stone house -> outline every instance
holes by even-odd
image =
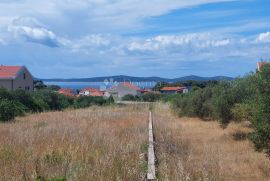
[[[14,90],[19,89],[29,91],[33,91],[34,89],[34,78],[25,66],[5,66],[1,65],[0,68],[0,88],[4,88],[8,90]]]

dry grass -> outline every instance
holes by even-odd
[[[74,110],[69,110],[62,112],[54,112],[44,113],[18,118],[15,123],[0,123],[0,180],[34,180],[38,177],[47,179],[54,177],[64,177],[70,180],[144,180],[146,169],[146,162],[141,158],[147,147],[147,125],[148,111],[147,106],[130,105],[125,107],[102,107],[104,108],[93,107],[88,109]]]
[[[78,110],[69,110],[62,112],[53,112],[31,115],[19,118],[13,123],[0,123],[0,180],[34,180],[38,177],[43,178],[64,177],[68,180],[97,180],[101,181],[116,180],[144,180],[145,176],[147,163],[143,156],[147,152],[148,124],[148,105],[129,105],[120,107],[95,107]],[[232,124],[225,130],[221,129],[217,122],[207,122],[194,118],[178,118],[171,113],[168,105],[162,104],[156,104],[153,115],[156,143],[156,152],[158,159],[158,180],[257,180],[262,181],[270,179],[270,161],[263,154],[255,152],[251,144],[246,138],[247,133],[252,130],[245,124]]]
[[[226,180],[230,181],[235,180],[239,181],[243,180],[262,181],[270,180],[270,160],[264,155],[254,151],[251,143],[246,139],[246,134],[252,130],[246,125],[232,124],[225,130],[221,129],[217,122],[207,122],[194,118],[176,118],[170,111],[168,105],[160,104],[155,106],[155,134],[157,147],[156,152],[158,159],[158,174],[160,180]]]

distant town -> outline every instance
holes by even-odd
[[[174,84],[175,82],[186,81],[212,81],[229,80],[233,80],[233,78],[224,76],[209,77],[189,76],[172,79],[169,79],[157,77],[140,77],[122,76],[100,77],[80,79],[36,79],[25,66],[6,66],[2,65],[0,68],[0,86],[8,90],[13,90],[20,89],[28,91],[32,91],[35,90],[35,86],[47,86],[43,85],[43,81],[57,83],[54,85],[56,87],[55,91],[56,91],[60,94],[71,97],[87,96],[108,98],[111,96],[116,100],[122,100],[120,99],[127,95],[138,96],[149,93],[158,94],[185,94],[189,92],[192,88],[192,86],[187,84],[183,85],[179,84]],[[72,87],[62,87],[56,84],[62,82],[78,82],[101,82],[106,86],[86,86],[80,89],[75,89]],[[257,70],[260,70],[263,65],[268,64],[268,62],[257,62]],[[149,87],[138,86],[138,82],[144,83],[144,86],[147,81],[151,83],[147,86]],[[162,83],[166,83],[158,89],[155,89],[158,83]]]

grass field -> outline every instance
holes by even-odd
[[[70,180],[97,180],[101,181],[118,180],[145,180],[147,168],[146,158],[148,139],[148,105],[136,105],[97,107],[75,110],[67,110],[63,112],[52,112],[30,115],[18,118],[14,123],[0,123],[0,180],[6,181],[19,180],[46,180],[54,178]],[[157,170],[159,180],[229,180],[252,180],[265,181],[270,179],[270,161],[265,155],[255,152],[251,144],[246,138],[246,134],[252,130],[246,124],[232,124],[225,130],[221,129],[217,122],[206,122],[196,118],[179,118],[174,115],[167,104],[155,104],[153,113],[155,138],[156,142]]]
[[[147,165],[143,153],[147,153],[147,119],[148,111],[147,106],[130,105],[126,107],[93,107],[88,109],[74,110],[69,110],[62,112],[51,112],[31,115],[17,119],[15,123],[6,123],[0,124],[0,180],[8,181],[15,180],[34,180],[38,178],[42,179],[63,178],[70,180],[143,180],[145,176]]]
[[[227,129],[223,130],[216,121],[206,122],[196,118],[179,118],[174,116],[171,112],[168,105],[160,104],[155,107],[154,119],[155,123],[156,151],[158,159],[158,172],[160,180],[209,180],[246,181],[266,181],[270,179],[270,161],[264,154],[255,152],[251,144],[244,135],[252,130],[246,124],[231,124]]]

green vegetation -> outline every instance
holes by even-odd
[[[180,86],[191,87],[195,90],[202,88],[204,88],[209,85],[214,85],[218,84],[218,81],[211,80],[209,81],[203,81],[187,80],[189,81],[184,81],[172,83],[162,82],[158,82],[153,88],[153,90],[158,91],[164,87],[168,86],[169,87]]]
[[[34,80],[34,88],[37,90],[42,90],[47,89],[45,90],[59,91],[57,90],[61,89],[61,87],[57,85],[45,85],[43,81],[41,80]]]
[[[19,115],[23,115],[24,113],[24,109],[23,105],[18,102],[11,101],[11,100],[4,99],[0,101],[0,119],[1,121],[5,121],[14,120],[15,116]]]
[[[255,148],[259,151],[265,151],[268,156],[270,156],[270,66],[264,66],[262,71],[258,73],[257,78],[257,82],[256,80],[255,84],[257,88],[257,93],[256,97],[253,102],[255,106],[252,118],[252,124],[254,128],[255,131],[251,134],[251,139],[254,143],[255,144]]]
[[[233,81],[223,81],[213,84],[209,84],[204,88],[193,89],[190,93],[181,95],[175,95],[167,98],[164,100],[172,102],[173,108],[180,116],[199,117],[206,120],[212,119],[214,120],[218,120],[223,128],[226,128],[231,121],[239,122],[246,121],[250,121],[254,130],[249,136],[258,151],[265,151],[270,157],[270,66],[265,66],[261,72],[251,73],[243,78],[239,78]]]
[[[65,96],[53,91],[46,89],[39,90],[34,92],[28,92],[21,90],[12,91],[8,91],[4,89],[0,89],[0,121],[7,121],[14,120],[15,117],[24,115],[26,113],[31,113],[49,111],[59,111],[63,110],[67,108],[81,108],[88,107],[93,105],[97,105],[99,106],[112,104],[114,99],[110,98],[106,100],[101,97],[81,97],[77,98]]]
[[[164,95],[163,95],[155,93],[146,93],[139,96],[137,95],[135,96],[130,94],[126,95],[121,99],[124,101],[130,101],[145,102],[155,102],[161,100],[166,96]]]

